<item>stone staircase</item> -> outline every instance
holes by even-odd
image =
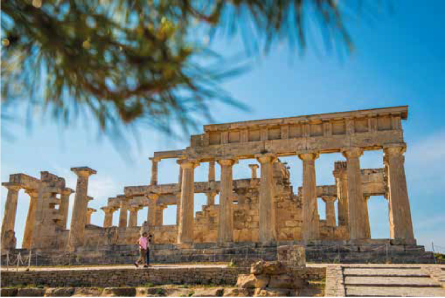
[[[346,296],[392,296],[396,297],[417,296],[426,297],[445,296],[445,290],[444,286],[445,276],[445,267],[440,268],[438,267],[434,268],[435,275],[426,268],[419,266],[399,266],[395,265],[383,266],[347,266],[343,266],[343,281]]]

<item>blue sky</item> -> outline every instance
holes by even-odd
[[[318,52],[311,46],[304,55],[293,53],[285,46],[275,48],[266,56],[255,62],[251,71],[222,85],[237,99],[251,107],[251,112],[243,112],[219,105],[212,106],[217,123],[256,119],[271,118],[402,105],[409,105],[409,117],[403,124],[408,150],[406,154],[406,170],[415,234],[418,242],[430,248],[432,240],[437,245],[445,247],[443,228],[445,224],[444,203],[445,125],[443,120],[445,85],[445,46],[442,20],[440,14],[445,7],[444,1],[427,1],[421,6],[418,1],[393,1],[394,11],[377,14],[371,21],[361,22],[354,20],[348,23],[356,50],[350,55],[340,57],[335,53],[326,53],[321,45],[317,45]],[[103,213],[98,209],[106,204],[107,198],[122,193],[124,186],[149,184],[150,178],[150,163],[148,159],[156,151],[186,148],[187,142],[169,139],[150,129],[141,129],[140,148],[132,147],[133,162],[123,159],[106,138],[98,138],[94,124],[80,119],[75,126],[68,129],[61,128],[47,116],[36,122],[30,131],[19,121],[12,127],[15,141],[2,140],[1,151],[1,179],[6,182],[10,174],[23,172],[39,178],[39,171],[49,171],[65,178],[69,187],[75,188],[76,177],[69,169],[75,166],[90,166],[99,173],[91,177],[89,194],[95,198],[89,205],[99,210],[91,217],[94,224],[102,225]],[[387,203],[382,197],[371,198],[369,205],[370,220],[373,238],[389,238],[389,231]],[[321,155],[316,164],[317,184],[333,184],[332,170],[334,161],[344,159],[338,154]],[[20,191],[16,228],[17,238],[20,246],[29,202],[27,195]],[[174,161],[161,161],[159,168],[159,183],[177,182],[178,167]],[[301,161],[296,157],[284,158],[291,167],[292,183],[295,188],[301,185]],[[382,167],[382,152],[366,152],[361,160],[363,168]],[[217,50],[225,52],[242,51],[243,47],[238,41],[216,40],[215,45]],[[234,166],[235,178],[248,177],[250,172],[247,161]],[[170,207],[165,212],[165,224],[175,223],[175,207]],[[204,181],[207,176],[205,164],[196,169],[196,181]],[[200,210],[205,201],[204,196],[196,195],[195,210]],[[1,217],[6,197],[6,189],[2,188]],[[140,211],[139,224],[145,219],[146,209]],[[324,212],[321,204],[320,212],[323,219]],[[119,216],[115,212],[114,221]]]

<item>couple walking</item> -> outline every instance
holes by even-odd
[[[152,235],[148,235],[145,231],[138,241],[139,246],[140,256],[136,262],[133,264],[138,268],[140,263],[144,264],[144,268],[150,267],[149,263],[149,259],[150,255],[149,254],[150,248],[150,244],[152,240]]]

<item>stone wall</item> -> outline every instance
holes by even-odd
[[[7,287],[32,284],[53,287],[108,287],[131,286],[141,286],[149,283],[157,285],[166,284],[200,284],[235,285],[237,280],[238,274],[247,273],[249,268],[233,267],[235,268],[201,268],[143,269],[101,269],[79,270],[32,271],[26,272],[2,271],[1,278],[2,287]]]

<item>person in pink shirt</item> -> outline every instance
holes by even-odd
[[[148,241],[147,234],[148,233],[144,232],[137,242],[139,245],[139,249],[140,255],[138,259],[134,264],[137,267],[139,267],[139,264],[142,263],[144,264],[144,268],[147,268],[148,266],[147,259],[146,259],[148,248]]]

